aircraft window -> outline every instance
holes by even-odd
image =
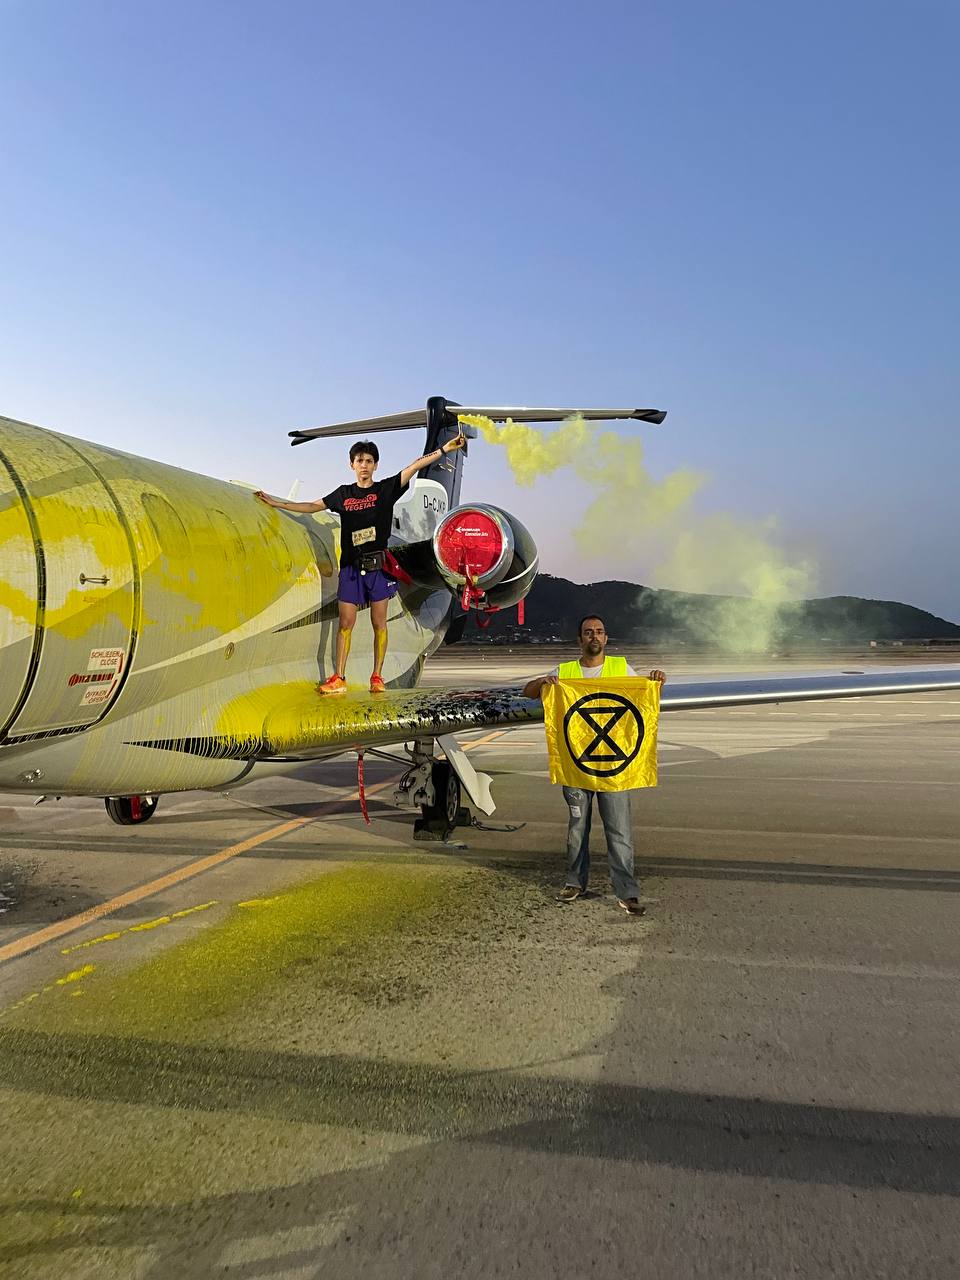
[[[185,555],[189,553],[189,541],[185,527],[174,507],[160,496],[152,493],[143,493],[141,497],[145,510],[156,535],[161,550],[168,554]]]

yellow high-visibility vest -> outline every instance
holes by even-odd
[[[657,734],[660,699],[660,682],[643,677],[624,676],[620,678],[564,679],[543,689],[544,716],[551,782],[593,791],[610,792],[657,785]]]
[[[578,660],[561,663],[559,667],[559,676],[560,680],[575,679],[593,679],[621,677],[628,677],[626,658],[621,657],[606,656],[600,672],[591,669],[587,675]]]

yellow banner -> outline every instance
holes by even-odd
[[[627,677],[615,679],[564,680],[543,690],[544,717],[552,783],[597,791],[617,791],[657,785],[657,733],[660,699],[660,683],[644,677]]]

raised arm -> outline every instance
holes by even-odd
[[[311,513],[327,510],[324,500],[320,499],[310,502],[299,502],[284,500],[268,494],[263,491],[256,491],[254,496],[266,505],[298,513]]]
[[[422,469],[439,461],[442,456],[464,447],[467,438],[461,432],[457,437],[447,442],[440,448],[426,455],[422,456],[401,471],[400,476],[402,485],[406,486],[415,474]]]

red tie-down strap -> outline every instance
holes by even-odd
[[[493,615],[500,611],[500,606],[487,606],[482,612],[477,614],[477,624],[479,629],[487,629],[491,624]],[[518,625],[524,625],[525,620],[524,603],[522,599],[518,602],[517,609],[517,619]]]
[[[413,578],[404,570],[395,557],[388,549],[384,553],[383,565],[385,572],[392,576],[405,585],[413,585]]]
[[[500,611],[499,606],[490,606],[483,610],[482,614],[478,612],[476,620],[478,628],[485,630],[491,625],[494,614]]]
[[[358,794],[361,811],[366,824],[371,825],[366,802],[365,789],[364,760],[364,754],[362,750],[357,752],[358,761],[357,769],[358,785]]]

